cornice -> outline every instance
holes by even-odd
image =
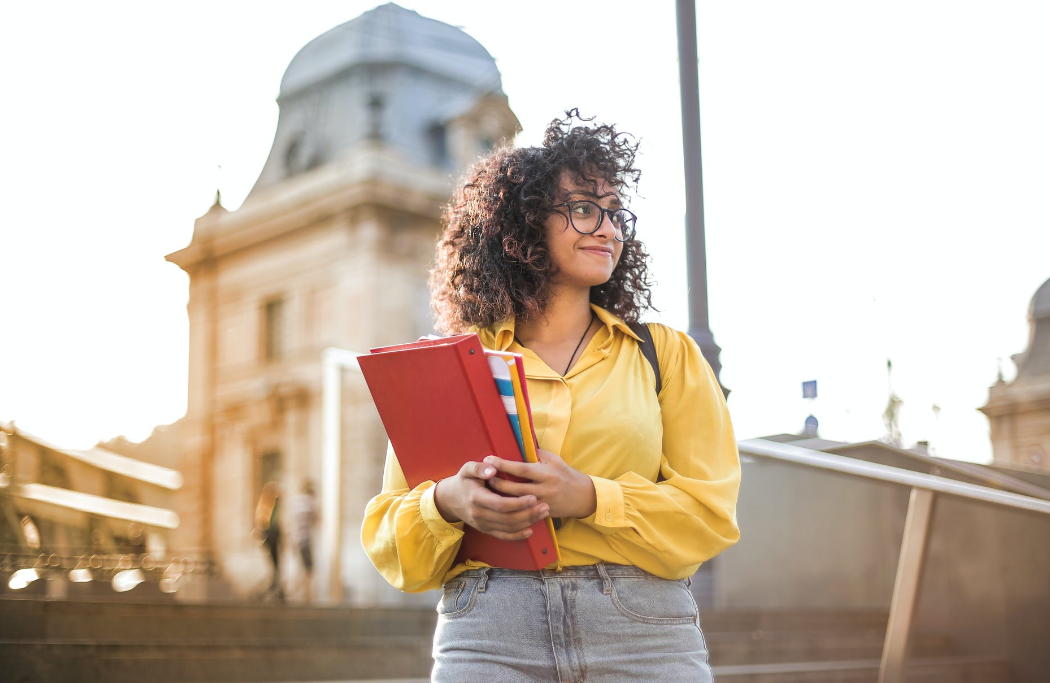
[[[323,166],[274,186],[247,200],[241,208],[232,212],[209,212],[196,220],[193,238],[187,247],[167,255],[166,259],[189,272],[208,260],[217,259],[308,226],[357,206],[376,205],[436,220],[451,191],[451,179],[445,172],[409,163],[394,151],[370,143],[358,148],[342,160]]]

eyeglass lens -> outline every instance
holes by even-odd
[[[587,200],[568,202],[569,216],[575,231],[585,234],[593,233],[599,228],[604,214],[608,213],[617,234],[616,238],[620,241],[625,241],[632,238],[634,234],[636,217],[627,209],[605,210],[595,203]]]

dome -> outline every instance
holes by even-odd
[[[291,61],[284,74],[278,99],[279,115],[271,151],[249,198],[290,178],[349,157],[364,145],[389,151],[412,165],[450,170],[448,161],[475,137],[496,139],[516,133],[517,121],[508,108],[495,61],[480,43],[457,28],[392,4],[381,5],[325,33],[306,44]],[[457,117],[488,100],[501,100],[503,112],[500,135],[450,133],[448,126]]]
[[[1032,300],[1029,311],[1029,318],[1033,321],[1040,318],[1050,318],[1050,280],[1046,280],[1036,292]]]
[[[457,28],[390,3],[378,7],[317,37],[301,49],[289,64],[281,83],[280,97],[284,98],[334,76],[354,66],[365,64],[405,64],[447,77],[477,89],[502,94],[500,74],[491,55],[478,41]]]

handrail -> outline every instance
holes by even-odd
[[[776,459],[793,463],[932,491],[1050,515],[1050,501],[952,480],[947,478],[859,460],[855,458],[816,451],[787,444],[756,439],[738,441],[739,452]]]
[[[793,464],[911,487],[910,497],[891,602],[878,679],[878,683],[903,683],[905,675],[911,626],[920,589],[936,494],[940,493],[1026,511],[1050,514],[1050,501],[951,480],[947,478],[859,460],[850,457],[816,451],[783,443],[752,439],[738,442],[739,452],[775,459]]]

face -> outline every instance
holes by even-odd
[[[554,268],[553,284],[557,287],[576,287],[588,289],[608,281],[622,253],[623,244],[614,238],[615,231],[611,218],[606,213],[598,230],[590,234],[580,234],[572,227],[569,217],[569,207],[558,207],[544,222],[546,241]],[[599,180],[596,187],[588,181],[579,184],[568,171],[562,171],[558,203],[576,200],[591,200],[607,210],[621,208],[621,201],[615,187],[603,180]]]

